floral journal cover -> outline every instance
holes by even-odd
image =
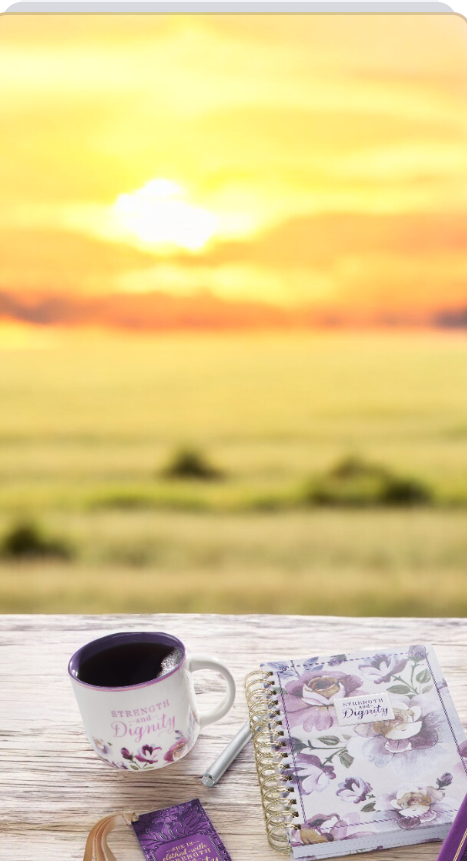
[[[138,820],[132,823],[137,838],[147,861],[231,861],[230,856],[198,798],[185,803],[139,816]]]
[[[281,749],[285,754],[282,773],[287,779],[296,817],[288,835],[293,857],[311,859],[335,856],[444,839],[467,790],[467,753],[464,733],[432,646],[413,645],[376,653],[365,652],[261,664],[261,670],[269,675],[267,684],[277,704],[275,721],[281,724]]]

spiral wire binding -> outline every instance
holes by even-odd
[[[274,685],[272,672],[258,670],[250,673],[245,680],[245,686],[250,718],[250,725],[255,755],[255,759],[265,818],[268,841],[273,848],[284,854],[290,855],[290,848],[288,838],[288,829],[295,827],[294,820],[297,815],[295,798],[289,796],[294,792],[293,787],[289,785],[292,779],[290,768],[287,761],[290,755],[282,750],[286,744],[282,727],[277,690]]]

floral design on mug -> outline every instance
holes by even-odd
[[[95,751],[99,758],[111,766],[118,769],[128,770],[128,766],[122,761],[116,762],[113,757],[112,748],[112,742],[105,742],[99,738],[93,737],[93,743]]]
[[[188,752],[189,748],[189,742],[182,734],[178,729],[176,732],[177,740],[169,749],[164,755],[164,760],[171,763],[176,761],[180,759]]]
[[[153,764],[158,762],[161,750],[163,749],[159,746],[155,747],[146,744],[141,747],[135,757],[135,760],[141,763],[146,764],[146,763]]]
[[[126,747],[122,747],[120,751],[121,761],[116,762],[112,742],[106,742],[99,738],[93,737],[93,746],[100,759],[115,767],[126,770],[139,770],[151,768],[160,764],[162,760],[169,764],[175,762],[189,752],[195,741],[195,734],[188,740],[179,729],[175,731],[176,740],[164,754],[162,746],[147,744],[142,745],[134,754]],[[189,728],[193,729],[195,721],[193,715]]]
[[[128,761],[129,767],[133,770],[138,770],[158,763],[160,758],[160,754],[163,749],[159,746],[154,746],[145,744],[138,750],[136,754],[132,754],[126,747],[121,748],[120,752],[123,758]]]
[[[107,757],[110,752],[112,746],[111,742],[107,744],[101,739],[93,737],[94,747],[95,745],[96,752],[104,758]]]

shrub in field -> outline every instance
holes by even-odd
[[[170,459],[168,463],[162,470],[160,474],[164,479],[183,480],[214,481],[224,479],[224,473],[212,464],[202,452],[192,448],[183,448],[176,451]]]
[[[124,510],[142,510],[154,507],[154,500],[147,494],[140,493],[129,490],[129,491],[122,490],[108,493],[90,501],[90,508],[112,508]]]
[[[61,559],[70,559],[73,555],[72,549],[68,543],[61,538],[45,536],[34,522],[22,521],[13,525],[4,537],[1,546],[1,555],[11,559],[34,559],[47,557]]]
[[[304,501],[310,504],[334,506],[346,506],[351,507],[384,505],[389,506],[405,506],[430,503],[433,497],[428,487],[415,479],[395,475],[385,467],[356,457],[348,457],[340,461],[327,472],[310,483],[304,493]]]
[[[400,506],[422,504],[428,504],[432,502],[432,494],[429,488],[417,479],[390,476],[382,490],[381,501],[383,504]]]

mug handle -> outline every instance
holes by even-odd
[[[225,664],[221,661],[211,657],[202,655],[195,656],[191,657],[187,656],[187,667],[188,671],[193,672],[206,669],[219,672],[223,677],[227,685],[227,689],[223,700],[216,706],[198,715],[198,722],[201,729],[206,726],[219,720],[229,711],[234,702],[236,689],[234,678]]]

